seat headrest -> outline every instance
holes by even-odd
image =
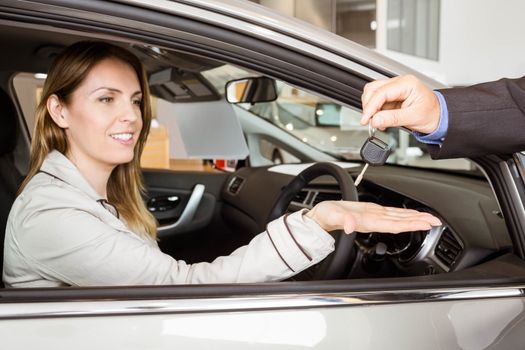
[[[4,90],[0,89],[0,156],[5,154],[10,153],[14,150],[16,144],[17,130],[17,113],[14,105],[10,97]]]

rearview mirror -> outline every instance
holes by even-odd
[[[270,102],[277,99],[277,92],[276,85],[274,80],[266,77],[252,77],[229,81],[226,85],[226,100],[230,103],[245,103]]]

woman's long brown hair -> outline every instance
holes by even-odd
[[[63,103],[67,104],[73,92],[83,81],[94,66],[104,59],[112,58],[117,59],[132,67],[136,73],[141,87],[142,97],[141,109],[143,126],[135,147],[133,160],[128,163],[118,165],[113,171],[108,180],[107,189],[108,200],[114,205],[131,230],[140,234],[144,233],[156,239],[156,221],[146,208],[141,195],[144,190],[142,174],[140,168],[140,159],[149,130],[152,116],[151,112],[150,97],[146,74],[142,64],[138,58],[127,50],[118,46],[104,42],[85,41],[74,44],[65,49],[53,62],[44,85],[41,99],[37,107],[35,125],[31,147],[31,156],[28,174],[23,182],[19,191],[21,192],[27,184],[39,170],[50,151],[57,150],[65,155],[69,149],[65,131],[54,122],[47,109],[47,101],[50,96],[56,95]]]

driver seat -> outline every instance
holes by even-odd
[[[17,135],[18,131],[17,124],[17,114],[16,109],[9,95],[0,88],[0,121],[1,125],[0,130],[0,274],[3,270],[3,259],[5,232],[6,224],[11,207],[16,197],[17,190],[23,178],[15,166],[14,157],[14,152],[17,140]],[[4,289],[4,285],[0,277],[0,287]]]

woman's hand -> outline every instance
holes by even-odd
[[[439,125],[440,115],[440,107],[438,99],[434,93],[419,80],[415,77],[410,75],[406,75],[384,80],[378,80],[365,85],[362,98],[363,115],[361,121],[361,125],[366,125],[372,117],[372,127],[382,130],[388,127],[396,127],[403,126],[415,131],[427,134],[431,133],[437,129]]]
[[[325,231],[343,230],[347,233],[358,232],[374,232],[397,233],[409,231],[428,230],[433,226],[437,226],[441,225],[440,220],[431,214],[410,209],[406,209],[391,207],[386,207],[372,203],[345,201],[324,201],[319,203],[304,215],[316,221]]]

